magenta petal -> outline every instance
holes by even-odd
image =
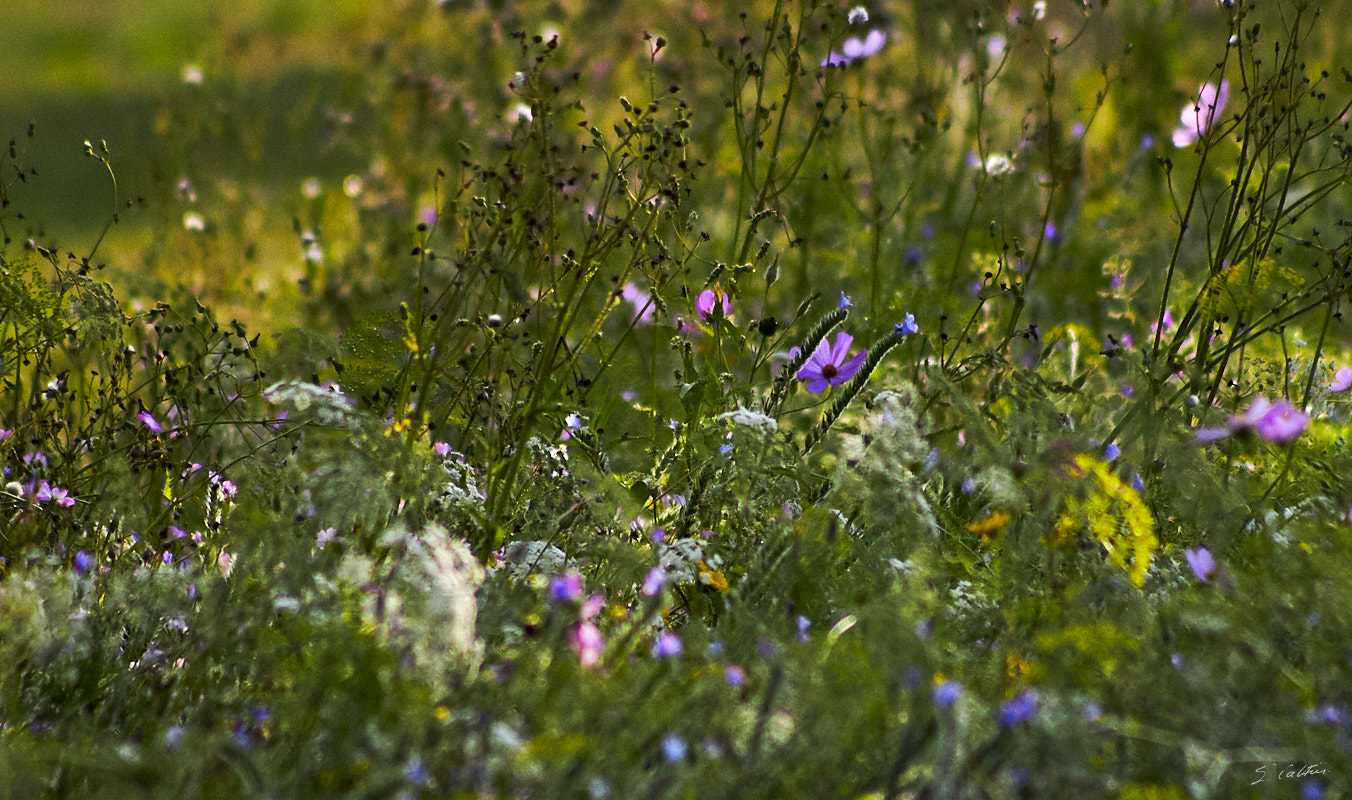
[[[837,385],[853,378],[863,363],[867,356],[867,350],[860,353],[839,368],[836,378]]]
[[[829,358],[831,364],[839,365],[844,362],[852,345],[853,339],[852,335],[845,332],[839,332],[836,337],[835,347],[831,350]]]
[[[812,362],[810,362],[800,369],[796,375],[797,378],[807,381],[817,381],[825,379],[819,368]]]

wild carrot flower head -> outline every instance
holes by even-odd
[[[833,347],[824,338],[795,377],[808,382],[807,391],[814,393],[821,393],[831,386],[838,386],[853,378],[867,356],[867,351],[862,351],[853,358],[846,360],[854,338],[850,334],[838,331]]]

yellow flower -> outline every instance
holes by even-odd
[[[1009,514],[999,511],[995,511],[982,519],[968,525],[969,531],[980,536],[983,544],[989,544],[1000,531],[1011,519]]]
[[[1087,532],[1103,546],[1112,564],[1128,572],[1132,583],[1139,588],[1143,584],[1151,558],[1159,543],[1154,531],[1155,521],[1152,514],[1135,490],[1117,477],[1109,465],[1086,452],[1075,457],[1069,471],[1070,477],[1085,479],[1086,487],[1082,498],[1073,493],[1066,498],[1066,510],[1058,520],[1056,528],[1043,540],[1053,546],[1069,543],[1081,532]]]
[[[713,570],[707,565],[705,561],[700,560],[697,566],[699,579],[702,584],[709,586],[719,592],[726,592],[729,588],[729,584],[724,573],[720,570]]]

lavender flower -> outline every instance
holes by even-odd
[[[552,603],[572,603],[582,596],[583,589],[582,578],[576,571],[570,571],[565,573],[552,576],[549,582],[549,596]]]
[[[651,597],[660,593],[667,579],[666,571],[659,565],[652,568],[647,575],[642,586],[642,593],[646,596]]]
[[[821,340],[816,349],[796,375],[800,379],[808,382],[807,391],[814,393],[821,393],[831,386],[838,386],[853,378],[867,356],[867,351],[862,351],[852,359],[846,360],[854,338],[846,332],[838,332],[833,348],[825,339]]]
[[[913,314],[907,313],[901,323],[894,324],[894,332],[899,336],[905,336],[919,333],[919,329]]]
[[[1188,564],[1196,577],[1205,583],[1211,583],[1217,573],[1217,564],[1211,552],[1204,546],[1185,550],[1185,556]]]
[[[955,681],[945,680],[933,686],[932,698],[935,705],[941,708],[951,707],[963,694],[962,685]]]
[[[674,733],[668,733],[663,738],[661,744],[663,754],[667,761],[673,763],[681,762],[685,760],[687,756],[688,750],[686,743],[680,736]]]
[[[1036,693],[1031,690],[1024,690],[1017,696],[1003,705],[998,716],[999,724],[1003,727],[1013,727],[1030,719],[1037,713],[1038,705]]]
[[[680,638],[675,634],[664,630],[656,638],[651,649],[652,658],[673,658],[679,656],[683,650],[683,644]]]
[[[1329,386],[1329,391],[1333,393],[1340,393],[1352,388],[1352,367],[1342,367],[1336,371],[1333,383]]]

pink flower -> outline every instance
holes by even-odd
[[[1200,88],[1197,102],[1186,105],[1180,115],[1181,126],[1174,131],[1172,138],[1174,145],[1179,148],[1190,146],[1207,133],[1216,120],[1225,106],[1228,99],[1228,81],[1222,81],[1218,88],[1215,83],[1206,83]]]
[[[873,30],[863,38],[853,37],[847,38],[842,44],[840,53],[832,50],[820,65],[824,67],[844,67],[857,60],[863,59],[880,52],[886,43],[886,33],[881,30]]]
[[[589,621],[584,621],[575,625],[568,634],[569,646],[578,656],[580,665],[585,668],[595,667],[599,662],[604,649],[604,642],[600,629],[593,623]]]
[[[622,287],[621,296],[635,307],[636,311],[634,319],[637,324],[651,324],[655,308],[650,294],[641,290],[633,282],[626,284]]]
[[[824,338],[795,377],[808,382],[807,391],[814,393],[822,393],[830,386],[838,386],[850,380],[859,369],[867,355],[867,351],[862,351],[852,359],[846,360],[854,338],[846,332],[838,332],[833,347],[829,345]]]
[[[720,307],[721,315],[725,317],[730,314],[732,307],[729,299],[720,287],[716,286],[712,289],[706,289],[698,297],[696,303],[696,310],[701,320],[708,320],[714,313],[716,307]]]
[[[138,414],[138,419],[149,429],[154,433],[158,434],[163,432],[163,428],[153,415],[148,412],[144,411]]]

